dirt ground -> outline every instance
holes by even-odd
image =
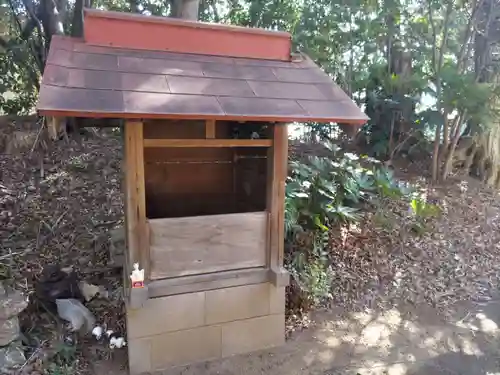
[[[313,326],[293,335],[283,347],[175,369],[162,372],[161,375],[320,375],[487,375],[500,374],[499,334],[500,314],[500,299],[483,304],[470,304],[455,307],[456,316],[444,322],[432,308],[420,308],[418,314],[400,309],[393,309],[380,313],[349,313],[338,311],[323,311],[312,314]],[[121,369],[123,358],[115,359],[97,364],[95,368],[96,374],[123,375],[127,372]]]
[[[332,250],[340,253],[334,260],[343,267],[332,288],[334,308],[314,313],[310,328],[292,334],[284,347],[243,356],[171,370],[162,375],[236,375],[389,374],[393,375],[500,374],[499,346],[500,297],[496,297],[500,284],[500,200],[497,193],[487,191],[475,181],[460,181],[431,193],[443,208],[443,214],[424,235],[418,237],[398,236],[404,216],[398,211],[360,234],[352,234],[341,244],[335,243]],[[43,266],[54,263],[74,267],[80,279],[104,287],[110,291],[110,299],[93,301],[87,305],[99,322],[118,332],[125,332],[121,292],[121,274],[109,260],[109,232],[123,223],[123,209],[121,186],[121,144],[119,135],[105,132],[83,136],[81,140],[59,141],[43,151],[32,147],[38,131],[29,129],[25,147],[17,147],[15,153],[0,152],[0,276],[9,278],[17,288],[29,294]],[[90,338],[77,347],[78,363],[68,374],[124,375],[127,361],[126,349],[112,351]],[[63,326],[52,317],[26,310],[22,322],[23,333],[29,339],[32,352],[41,353],[57,344],[57,331]],[[43,372],[34,368],[33,374]]]

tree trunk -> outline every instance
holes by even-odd
[[[130,10],[132,13],[140,13],[139,5],[139,1],[137,0],[129,0],[129,4]]]
[[[443,145],[442,149],[443,151],[443,155],[439,158],[443,159],[449,149],[450,139],[450,134],[449,136],[450,130],[449,122],[447,118],[444,119],[443,138]]]
[[[453,164],[454,153],[461,135],[462,134],[460,130],[463,124],[463,122],[467,116],[467,112],[466,110],[460,115],[458,115],[453,124],[452,130],[454,131],[453,137],[450,145],[449,142],[446,144],[448,152],[446,159],[442,176],[443,181],[447,179],[452,170]]]
[[[441,132],[442,128],[441,124],[437,124],[436,127],[435,133],[434,146],[432,158],[432,179],[435,183],[436,182],[438,181],[438,177],[440,162],[440,148]]]
[[[198,20],[199,10],[199,6],[200,0],[172,0],[172,11],[171,16],[176,18],[180,18],[188,20],[192,20],[194,21]]]
[[[474,39],[475,48],[474,53],[475,72],[476,76],[475,82],[491,82],[491,69],[487,69],[491,65],[492,57],[492,50],[491,35],[498,27],[498,25],[494,25],[493,18],[494,9],[492,0],[482,0],[479,6],[474,2],[473,16],[479,15],[478,22],[479,28],[482,32],[476,32]],[[455,120],[452,129],[455,133],[450,136],[452,137],[442,176],[443,180],[447,178],[452,168],[455,150],[461,135],[461,128],[464,122],[467,121],[467,109]],[[472,24],[477,20],[470,20],[469,24],[471,31],[467,30],[465,44],[472,33]],[[487,183],[494,184],[492,181],[497,179],[495,166],[492,166],[492,172],[494,169],[494,175],[489,179]],[[485,149],[486,155],[496,154],[486,146]],[[478,128],[479,123],[469,125]],[[459,67],[460,69],[461,56],[459,59]],[[495,143],[494,148],[499,147]]]
[[[441,133],[444,127],[448,127],[448,116],[447,111],[443,108],[441,101],[442,87],[441,76],[440,78],[441,70],[443,65],[444,57],[450,24],[449,20],[453,9],[453,4],[450,0],[448,4],[445,12],[443,30],[443,37],[439,49],[439,53],[437,61],[434,59],[435,64],[434,68],[436,89],[437,105],[437,110],[442,116],[442,121],[436,125],[436,129],[434,143],[434,148],[432,158],[432,178],[434,182],[438,182],[441,160],[441,154],[440,150],[441,138]],[[432,22],[433,22],[431,5],[429,3],[429,15]],[[435,25],[433,25],[433,38],[435,44],[436,42]],[[434,50],[437,47],[434,43]]]
[[[84,0],[76,0],[75,2],[73,18],[71,33],[71,36],[76,37],[83,37],[83,30],[84,24],[83,26],[84,20],[83,21],[84,16],[83,12],[84,4]]]
[[[63,23],[62,23],[59,12],[57,8],[56,2],[53,0],[42,0],[40,4],[42,12],[42,23],[44,27],[44,31],[46,39],[50,42],[53,35],[63,35],[64,33]]]

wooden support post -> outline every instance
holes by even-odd
[[[270,275],[272,283],[276,286],[286,286],[289,282],[289,273],[283,268],[284,248],[284,211],[285,189],[287,174],[288,141],[287,124],[275,124],[272,129],[273,139],[273,145],[268,152],[267,204],[267,209],[269,213],[269,229],[268,250]]]
[[[206,120],[205,126],[206,138],[209,139],[215,139],[216,137],[215,120]]]
[[[46,117],[46,123],[48,131],[49,136],[51,140],[55,140],[58,138],[64,123],[65,122],[65,118],[53,117]]]
[[[127,121],[124,126],[125,134],[125,155],[126,213],[127,263],[127,277],[129,277],[133,263],[139,263],[139,266],[145,270],[145,281],[149,281],[150,265],[149,243],[148,232],[148,226],[146,218],[144,176],[144,161],[143,124],[139,121]],[[135,294],[136,290],[131,290],[130,301],[133,305],[132,308],[140,307],[142,298],[137,298]],[[146,296],[149,294],[140,291],[141,296]]]

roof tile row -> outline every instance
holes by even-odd
[[[47,65],[44,73],[38,109],[46,113],[69,112],[81,116],[112,115],[119,117],[139,116],[170,117],[182,116],[196,118],[266,119],[276,121],[333,121],[363,123],[368,118],[341,89],[331,81],[330,77],[306,57],[298,62],[290,62],[243,59],[161,52],[139,51],[90,46],[75,39],[56,37],[52,42]]]

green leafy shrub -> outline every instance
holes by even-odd
[[[292,161],[290,165],[291,171],[287,181],[285,207],[285,218],[286,232],[288,236],[298,229],[318,229],[325,230],[337,224],[346,224],[358,222],[361,217],[360,209],[365,203],[373,204],[378,197],[400,197],[405,194],[405,190],[395,179],[392,172],[386,168],[382,167],[373,160],[366,157],[362,158],[349,153],[342,153],[340,149],[326,142],[325,146],[332,150],[332,158],[312,156],[308,157],[306,162]]]
[[[375,160],[343,152],[334,145],[328,143],[324,144],[332,153],[331,158],[325,157],[309,156],[302,162],[292,160],[285,195],[285,226],[287,245],[287,266],[291,274],[294,287],[300,290],[302,303],[308,306],[317,305],[330,298],[330,291],[334,272],[329,255],[329,238],[331,230],[336,230],[343,226],[359,222],[362,217],[363,209],[374,210],[386,199],[395,199],[409,196],[409,189],[398,182],[391,171]]]
[[[438,216],[441,212],[441,208],[437,204],[430,203],[423,199],[419,197],[414,197],[410,202],[410,210],[412,217],[411,229],[417,234],[422,234],[428,230],[428,223],[431,218]]]
[[[17,48],[0,54],[0,115],[7,114],[16,115],[32,113],[37,97],[37,92],[36,83],[39,79],[39,75],[32,67],[36,65],[28,51],[24,48]]]

